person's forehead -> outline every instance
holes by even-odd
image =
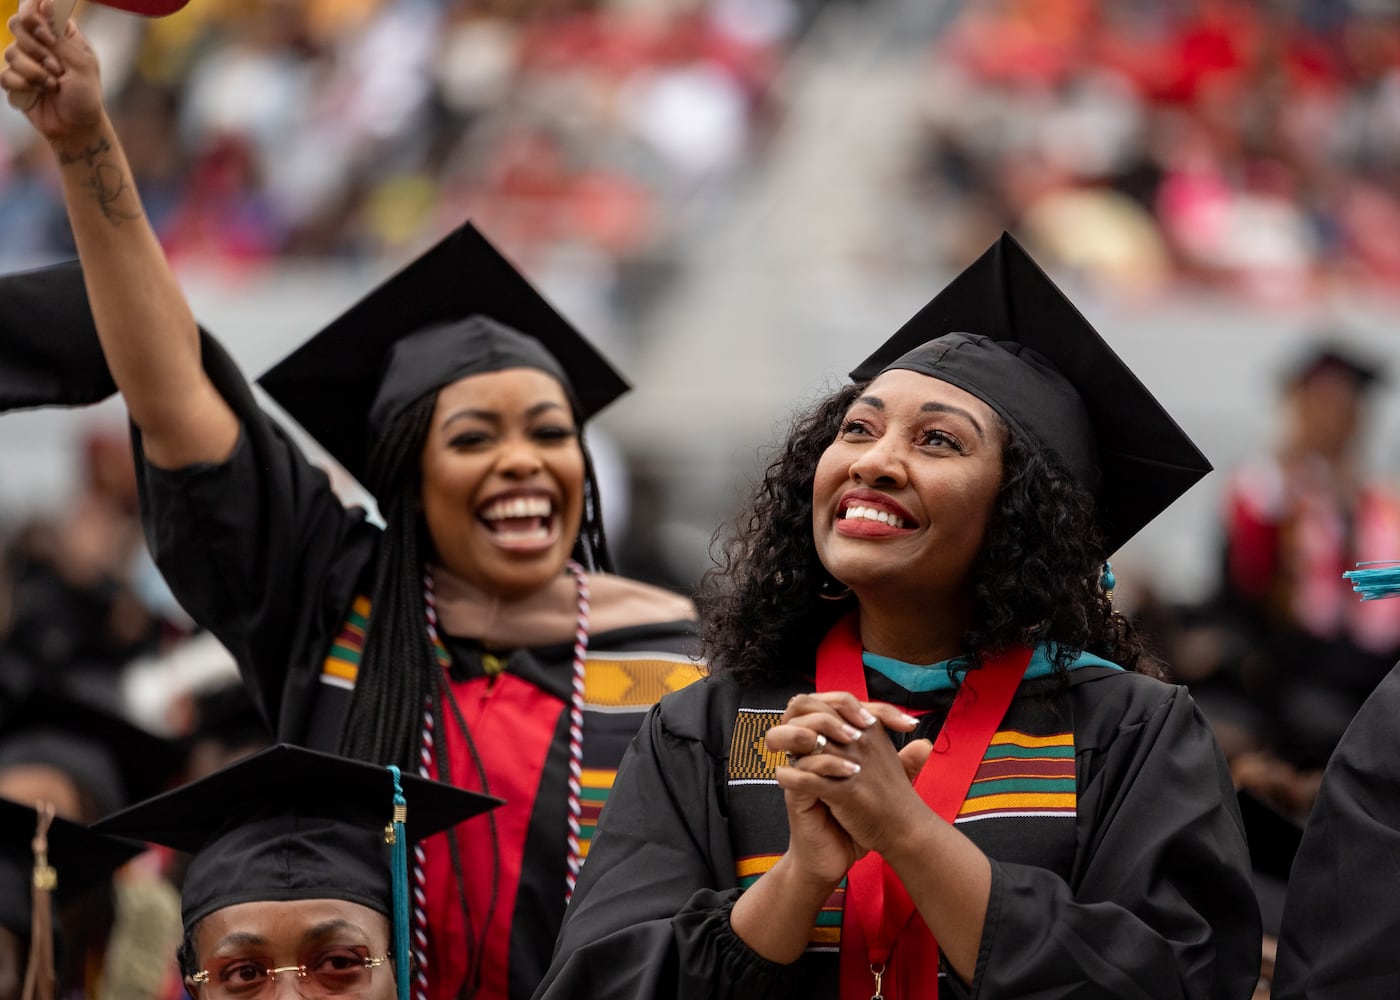
[[[1000,422],[993,408],[975,394],[943,380],[910,369],[890,369],[873,379],[856,401],[877,399],[887,406],[897,403],[905,406],[920,407],[931,404],[954,407],[965,410],[987,425],[995,425]]]
[[[352,901],[335,899],[305,899],[301,900],[256,900],[232,904],[211,912],[200,921],[196,943],[200,950],[218,948],[221,942],[261,939],[272,945],[301,943],[307,936],[324,931],[342,931],[350,935],[361,934],[368,936],[371,943],[388,938],[388,918],[374,909]]]
[[[61,817],[80,822],[92,818],[83,816],[83,790],[70,774],[58,766],[44,763],[15,763],[0,767],[0,796],[24,803],[52,801]]]
[[[439,412],[448,407],[470,406],[474,403],[498,404],[502,402],[522,403],[529,405],[545,400],[567,406],[568,398],[563,385],[552,375],[538,368],[515,367],[489,372],[467,375],[445,386],[439,391],[437,407]]]
[[[1366,387],[1353,371],[1339,365],[1324,365],[1316,368],[1296,381],[1295,390],[1303,394],[1327,394],[1352,396],[1359,398],[1365,393]]]

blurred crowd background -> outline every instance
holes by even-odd
[[[177,16],[150,22],[85,4],[76,15],[103,58],[105,86],[148,209],[200,317],[255,376],[411,256],[468,216],[628,373],[637,389],[596,425],[610,530],[623,571],[686,591],[700,579],[714,527],[731,512],[794,408],[865,355],[1006,228],[1023,241],[1212,458],[1218,471],[1115,558],[1120,606],[1147,630],[1172,677],[1190,686],[1220,735],[1238,784],[1273,810],[1280,839],[1308,813],[1326,757],[1358,705],[1400,655],[1400,601],[1359,605],[1340,575],[1357,561],[1400,559],[1400,395],[1400,2],[1374,0],[196,0]],[[175,746],[166,780],[200,773],[267,738],[231,682],[228,657],[191,627],[143,552],[122,413],[114,403],[80,413],[15,414],[0,420],[0,681],[0,776],[34,690],[60,689]],[[73,256],[50,155],[16,113],[0,108],[0,272]],[[1261,861],[1261,898],[1275,926],[1281,881]]]
[[[813,0],[209,0],[156,23],[91,9],[82,22],[105,56],[106,79],[150,212],[171,255],[255,263],[289,255],[345,259],[402,255],[468,213],[527,263],[562,246],[580,247],[617,268],[652,272],[683,239],[700,191],[732,184],[766,154],[784,122],[784,71],[830,3]],[[1387,0],[1143,0],[1134,4],[1102,0],[928,3],[903,47],[924,46],[909,84],[918,90],[905,183],[889,192],[938,229],[930,240],[944,259],[959,260],[1001,227],[1016,226],[1061,260],[1121,287],[1151,288],[1181,279],[1292,300],[1338,283],[1400,281],[1400,138],[1400,30]],[[7,255],[51,256],[71,249],[45,155],[12,120],[0,136],[0,221]],[[852,0],[867,18],[888,19],[898,3]]]

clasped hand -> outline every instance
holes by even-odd
[[[911,785],[932,749],[928,740],[918,740],[896,752],[887,732],[911,732],[917,721],[893,705],[879,702],[863,703],[847,692],[800,694],[789,702],[780,724],[769,730],[764,739],[769,750],[788,753],[790,764],[776,768],[777,783],[784,789],[790,832],[788,859],[806,878],[835,885],[867,850],[882,853],[890,842],[929,811]]]

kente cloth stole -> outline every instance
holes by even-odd
[[[324,683],[353,690],[363,653],[371,605],[367,595],[359,595],[354,600],[323,662],[321,679]],[[440,637],[435,634],[431,636],[435,658],[439,666],[447,670],[451,665],[451,656]],[[495,676],[504,669],[505,659],[483,651],[482,663],[486,676]]]
[[[955,823],[990,856],[1014,863],[1038,865],[1069,879],[1074,861],[1077,806],[1076,747],[1073,726],[1061,700],[1017,699],[1010,714],[989,745]],[[795,689],[758,695],[736,711],[728,754],[726,794],[734,820],[730,826],[736,885],[747,889],[781,858],[789,836],[782,793],[776,782],[776,768],[784,763],[785,755],[766,749],[765,732],[780,722],[785,702]],[[843,879],[823,905],[810,932],[807,954],[835,962],[841,946],[847,882]]]
[[[585,666],[585,707],[597,727],[607,728],[621,727],[629,717],[640,716],[664,694],[681,689],[701,677],[701,673],[685,655],[662,652],[619,652],[590,650]],[[357,595],[323,661],[320,682],[349,692],[354,688],[363,651],[371,604],[367,595]],[[615,779],[616,760],[598,761],[592,766],[583,766],[578,777],[582,802],[579,837],[581,853],[586,857],[600,812]],[[482,653],[482,666],[488,678],[504,671],[509,657]],[[434,637],[433,646],[438,665],[444,669],[451,667],[451,655],[440,637]]]
[[[840,994],[842,1000],[889,995],[904,1000],[936,1000],[938,993],[939,948],[899,878],[880,856],[872,853],[858,860],[848,873],[845,906],[857,919],[845,923],[840,958]],[[915,789],[930,809],[952,824],[957,818],[1030,661],[1032,650],[1022,647],[988,660],[977,670],[967,672],[935,742],[929,759],[915,782]],[[825,637],[817,652],[817,691],[848,691],[864,702],[868,697],[857,619],[853,613],[840,620]]]
[[[355,598],[323,662],[321,682],[346,689],[353,689],[363,652],[371,602],[367,596],[361,595]],[[440,649],[440,643],[434,643],[440,661],[445,650]]]

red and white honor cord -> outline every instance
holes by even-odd
[[[414,907],[413,949],[416,966],[414,985],[415,1000],[427,1000],[429,987],[427,946],[428,940],[426,853],[420,841],[414,845],[413,885]],[[418,771],[420,778],[431,779],[435,747],[434,720],[432,709],[432,696],[431,691],[425,699]],[[434,581],[431,569],[424,569],[424,601],[427,633],[436,658],[443,646],[439,636]]]
[[[427,947],[428,942],[426,854],[421,843],[414,843],[413,878],[413,930],[412,947],[416,963],[414,990],[416,1000],[427,1000],[429,984]],[[427,779],[431,777],[431,763],[434,750],[433,721],[431,694],[425,702],[423,722],[423,738],[418,769],[419,776]]]
[[[587,650],[589,640],[590,596],[587,571],[571,558],[564,569],[576,582],[576,611],[569,719],[568,823],[565,901],[571,898],[583,860],[581,841],[583,736]],[[415,1000],[427,1000],[428,986],[426,867],[424,848],[419,844],[414,846],[414,954],[416,962]],[[439,634],[434,582],[431,571],[424,571],[424,600],[427,632],[440,665],[445,669],[450,665],[450,658]],[[418,771],[422,778],[431,778],[435,744],[435,724],[429,695],[424,707],[423,734]]]
[[[575,579],[577,588],[575,637],[573,655],[573,671],[569,721],[568,846],[565,899],[566,903],[571,899],[583,861],[581,842],[583,736],[585,696],[586,664],[589,636],[590,597],[587,574],[579,564],[571,559],[565,568]]]

